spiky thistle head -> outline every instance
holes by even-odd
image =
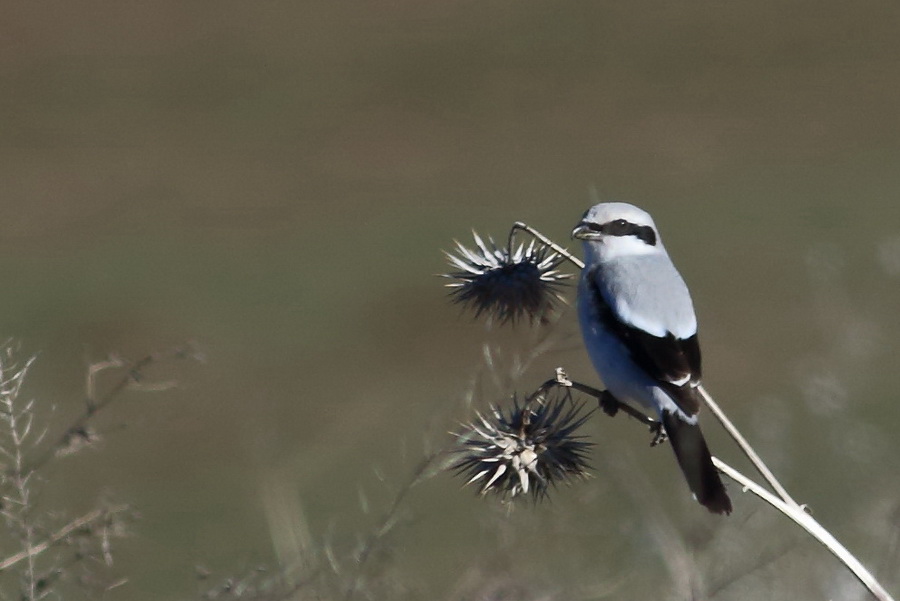
[[[521,244],[517,247],[498,247],[491,237],[486,242],[474,231],[475,249],[470,249],[457,241],[455,252],[445,252],[450,265],[459,270],[443,276],[454,280],[446,285],[451,288],[452,300],[476,311],[476,316],[485,313],[498,319],[501,323],[514,322],[526,316],[532,320],[546,321],[553,307],[564,300],[559,289],[573,275],[557,270],[565,258],[548,247],[533,241],[527,245]]]
[[[479,482],[481,494],[495,493],[507,499],[530,494],[535,502],[548,495],[549,486],[587,477],[589,468],[586,455],[592,444],[575,432],[589,418],[590,412],[583,412],[584,403],[574,403],[569,392],[557,392],[553,397],[521,401],[514,395],[512,407],[505,412],[498,407],[492,407],[489,415],[478,414],[478,420],[464,426],[464,431],[457,434],[460,457],[450,468],[466,478],[466,484]]]

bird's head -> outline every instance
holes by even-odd
[[[626,203],[599,203],[588,210],[572,232],[572,237],[583,240],[586,252],[594,255],[601,260],[607,260],[622,256],[643,255],[664,252],[658,232],[651,216],[640,208]]]

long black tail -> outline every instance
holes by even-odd
[[[680,467],[695,498],[710,511],[717,514],[731,514],[732,505],[718,472],[712,462],[711,456],[699,425],[691,425],[671,413],[662,411],[662,421]]]

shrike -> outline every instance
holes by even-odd
[[[601,203],[590,208],[571,234],[583,241],[585,263],[578,289],[578,311],[584,341],[590,357],[608,392],[621,401],[641,404],[657,414],[671,443],[679,465],[695,498],[713,513],[728,514],[733,509],[696,419],[701,400],[697,390],[701,376],[701,358],[697,335],[697,324],[689,291],[666,251],[651,216],[643,210],[627,203]]]

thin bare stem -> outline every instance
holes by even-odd
[[[91,524],[113,513],[123,511],[126,507],[115,507],[111,508],[97,509],[73,520],[52,534],[40,543],[31,546],[0,561],[0,573],[26,559],[31,559],[63,540],[75,531]]]
[[[743,486],[745,490],[751,492],[791,519],[822,544],[843,563],[847,566],[856,577],[878,601],[894,601],[891,596],[865,567],[827,530],[799,505],[781,499],[714,456],[713,460],[715,467]]]
[[[99,374],[104,371],[124,367],[126,364],[125,360],[118,356],[111,356],[108,360],[96,362],[91,364],[86,371],[85,376],[86,404],[89,408],[96,406],[97,399],[96,382]]]
[[[547,237],[542,234],[537,230],[522,222],[516,222],[511,226],[510,237],[510,246],[513,233],[517,230],[524,230],[544,244],[552,249],[564,257],[580,269],[584,269],[585,265],[582,261],[573,255],[565,248],[557,244]]]
[[[610,402],[614,404],[614,409],[622,412],[653,429],[658,428],[660,423],[647,415],[601,390],[569,379],[562,368],[557,368],[556,377],[548,380],[538,388],[536,392],[532,394],[529,400],[547,392],[551,387],[558,386],[570,388],[591,396],[601,402],[601,406],[607,413],[607,408],[603,407],[603,403]]]
[[[73,437],[83,436],[89,423],[94,416],[114,402],[128,386],[139,381],[143,370],[156,360],[156,355],[149,354],[131,365],[125,374],[104,394],[98,397],[96,396],[94,378],[100,370],[96,369],[89,369],[89,376],[87,382],[87,395],[85,411],[61,434],[59,438],[31,463],[29,470],[33,472],[39,469],[60,451],[68,446]],[[107,362],[100,364],[102,369],[113,366]]]
[[[710,410],[764,479],[778,494],[785,503],[799,508],[800,506],[787,492],[763,461],[701,384],[698,390],[704,402]]]

